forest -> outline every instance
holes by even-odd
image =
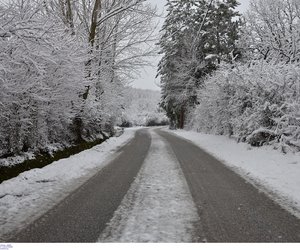
[[[116,125],[131,126],[153,124],[167,124],[169,119],[171,128],[185,128],[202,132],[228,136],[255,146],[270,144],[284,152],[300,150],[300,107],[299,103],[300,89],[300,3],[296,0],[252,0],[248,11],[242,14],[237,11],[238,0],[166,0],[166,17],[159,36],[155,33],[157,10],[147,0],[27,0],[7,0],[0,3],[0,159],[27,153],[46,152],[112,136]],[[144,66],[149,64],[149,59],[158,53],[162,56],[157,70],[161,80],[161,99],[153,92],[146,92],[130,89],[128,85]]]
[[[162,56],[158,70],[162,83],[162,100],[161,104],[170,119],[173,128],[188,128],[202,132],[220,135],[227,135],[239,141],[246,142],[253,146],[272,145],[283,152],[300,151],[300,28],[300,2],[296,0],[252,0],[248,11],[243,15],[237,11],[238,1],[234,0],[202,0],[196,1],[192,0],[174,1],[168,0],[167,5],[167,14],[162,31],[162,35],[159,42]]]

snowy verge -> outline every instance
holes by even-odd
[[[178,130],[176,131],[165,129],[165,131],[175,134],[192,142],[217,158],[259,189],[264,192],[283,207],[299,218],[300,218],[300,153],[290,153],[284,154],[275,150],[271,147],[266,146],[258,148],[252,147],[245,143],[239,143],[225,136],[212,135],[188,131]]]
[[[170,147],[162,138],[150,129],[152,138],[151,147],[139,173],[107,227],[99,238],[99,242],[189,242],[193,241],[193,232],[199,220],[198,214],[187,184],[179,164]]]
[[[27,171],[12,179],[5,181],[0,184],[0,241],[3,241],[39,217],[63,199],[70,193],[81,185],[99,171],[109,161],[118,155],[117,151],[134,137],[135,133],[138,128],[126,129],[123,135],[119,137],[113,137],[109,139],[101,144],[65,159],[60,160],[48,165],[41,169],[35,169]]]

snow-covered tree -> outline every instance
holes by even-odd
[[[162,88],[162,100],[161,105],[166,111],[174,126],[183,128],[186,114],[197,102],[197,91],[201,86],[203,82],[203,78],[217,68],[217,65],[223,60],[227,61],[239,54],[235,46],[238,30],[238,21],[233,19],[239,15],[234,9],[239,4],[234,0],[219,1],[207,0],[185,0],[183,1],[167,1],[167,8],[168,13],[162,31],[162,36],[160,41],[161,51],[163,57],[159,64],[158,72],[161,76]]]
[[[46,148],[50,144],[57,144],[65,146],[85,140],[90,140],[99,137],[103,131],[110,132],[117,119],[121,114],[121,95],[128,76],[140,66],[146,63],[145,57],[152,53],[153,28],[152,21],[156,11],[142,0],[83,0],[79,1],[61,0],[32,0],[26,1],[10,0],[0,4],[0,151],[0,155],[15,154],[28,150],[35,151]]]
[[[267,60],[274,60],[288,62],[300,61],[300,4],[298,0],[252,0],[250,4],[250,9],[245,17],[245,26],[243,29],[243,38],[241,43],[250,58],[257,58]]]
[[[56,16],[49,13],[45,13],[42,5],[36,1],[13,1],[7,7],[2,9],[1,18],[0,52],[1,56],[0,63],[1,95],[1,112],[2,116],[1,131],[1,148],[9,152],[15,152],[44,146],[48,143],[57,143],[61,135],[62,142],[71,136],[69,131],[64,128],[70,124],[70,119],[77,101],[76,97],[84,80],[84,73],[81,66],[83,52],[85,48],[76,42],[76,38],[66,34],[63,27],[57,21]]]
[[[202,132],[234,136],[237,140],[247,142],[255,146],[260,146],[266,144],[271,144],[285,152],[290,151],[300,151],[300,65],[291,63],[270,63],[263,60],[250,64],[236,64],[234,68],[230,65],[225,65],[221,68],[212,76],[206,80],[206,87],[199,91],[198,97],[200,104],[195,108],[190,125],[195,129]]]
[[[120,115],[122,111],[119,99],[121,89],[134,75],[147,61],[154,52],[154,46],[153,41],[155,37],[153,34],[154,29],[153,20],[156,14],[156,9],[152,7],[143,0],[123,0],[113,1],[109,0],[103,1],[95,1],[86,9],[82,3],[77,12],[79,19],[85,25],[90,48],[89,58],[86,64],[87,77],[90,81],[83,96],[85,97],[82,106],[82,112],[76,117],[80,128],[84,120],[84,109],[88,115],[91,113],[85,103],[93,103],[92,108],[96,110],[102,110],[97,119],[102,121],[105,125],[113,124]]]
[[[229,60],[238,58],[240,51],[230,53],[230,49],[223,54],[223,58],[217,53],[210,52],[205,58],[218,63],[215,71],[203,78],[203,83],[197,94],[197,105],[188,115],[189,127],[202,132],[232,136],[239,141],[246,142],[254,146],[260,146],[268,144],[280,149],[284,152],[300,150],[300,98],[299,86],[300,80],[299,53],[300,39],[299,34],[300,30],[299,21],[299,1],[295,0],[274,1],[268,0],[252,0],[250,9],[243,20],[244,26],[241,30],[241,36],[238,42],[242,55],[242,60]],[[214,47],[218,40],[215,32],[208,33],[209,40],[214,41]],[[204,53],[206,48],[210,49],[210,45],[206,45],[199,51]],[[234,39],[228,43],[233,44]],[[220,28],[216,27],[212,30]]]

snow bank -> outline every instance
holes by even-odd
[[[282,206],[300,218],[300,153],[291,153],[283,154],[274,150],[270,147],[255,148],[245,143],[238,143],[234,140],[224,136],[211,135],[188,131],[177,130],[171,132],[175,134],[191,141],[216,157],[261,190],[265,192],[275,200]]]
[[[140,172],[121,204],[115,213],[113,218],[98,240],[103,242],[191,242],[195,224],[199,221],[198,214],[187,184],[178,162],[168,145],[155,133],[151,130],[152,140],[151,147]]]
[[[134,136],[135,132],[138,128],[126,129],[123,135],[117,138],[115,137],[109,139],[105,142],[90,149],[65,159],[57,161],[41,169],[35,169],[22,173],[17,177],[3,182],[0,186],[0,241],[32,222],[64,198],[71,192],[82,184],[91,177],[103,167],[107,161],[111,160],[116,154],[117,149],[131,140]]]

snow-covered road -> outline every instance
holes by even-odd
[[[241,159],[243,150],[234,148],[226,139],[224,143],[217,139],[201,142],[204,150],[190,142],[161,129],[142,129],[135,133],[135,130],[126,130],[125,134],[118,138],[112,138],[105,143],[66,159],[54,163],[42,169],[28,171],[17,177],[0,184],[0,240],[11,239],[15,242],[167,242],[283,242],[300,242],[300,220],[283,209],[265,194],[250,184],[246,175],[242,178],[221,162],[209,154],[205,150],[216,152],[229,151],[231,159]],[[175,132],[195,142],[206,137],[192,132]],[[263,179],[257,178],[256,181],[263,185]],[[248,168],[249,173],[255,173],[252,169]],[[266,156],[263,163],[268,161]],[[243,160],[250,161],[249,157]],[[222,145],[220,150],[218,142]],[[282,177],[277,176],[277,181]],[[297,175],[296,169],[293,173]]]
[[[198,214],[187,184],[177,159],[169,145],[157,134],[151,129],[152,141],[148,155],[138,175],[110,223],[99,239],[100,242],[190,242],[194,241],[193,234],[195,227],[199,221]]]

